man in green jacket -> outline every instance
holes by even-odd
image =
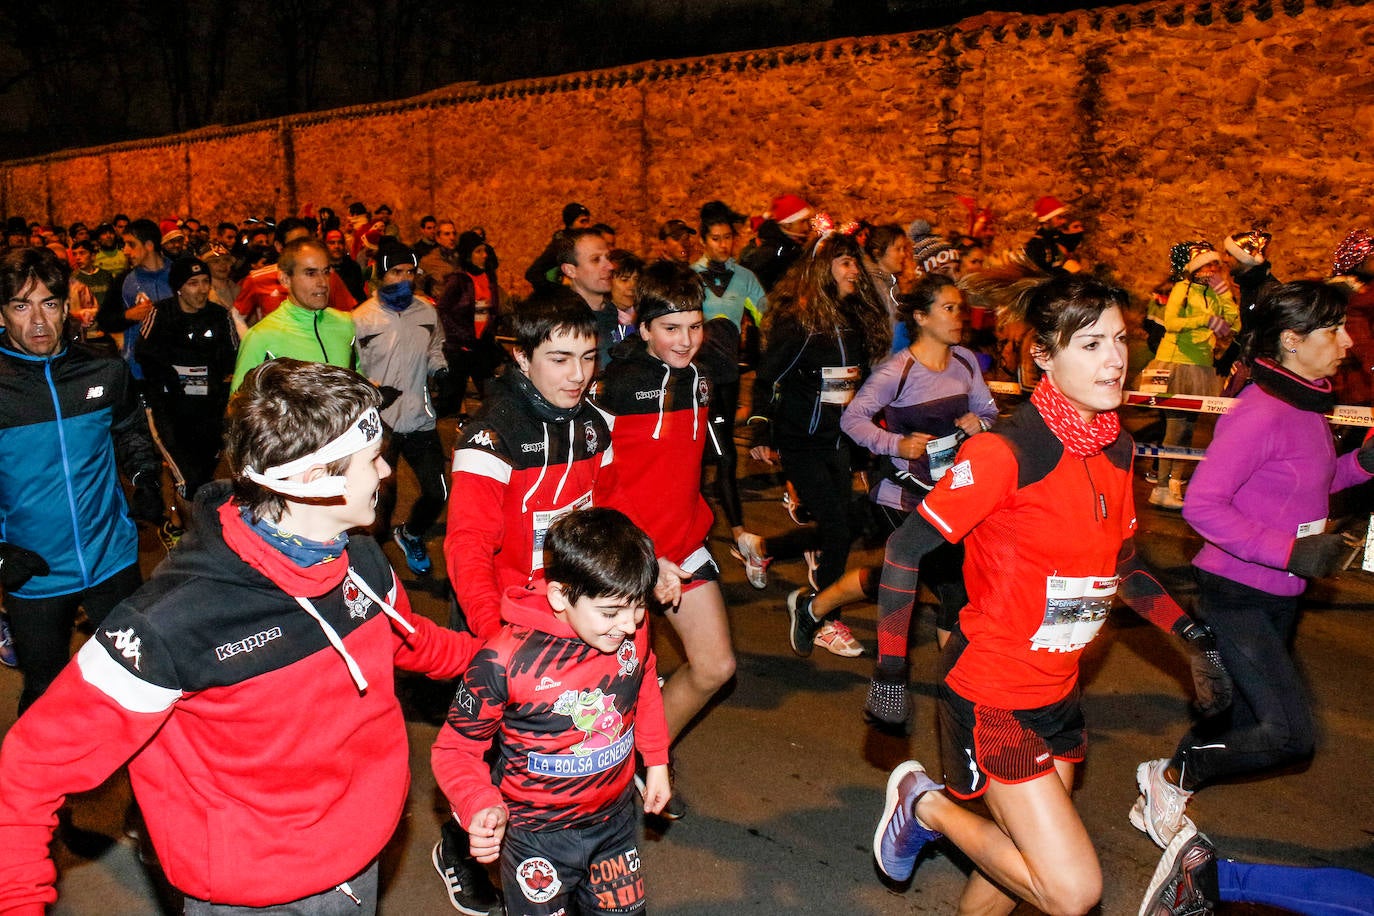
[[[288,293],[288,300],[248,331],[240,345],[232,386],[235,391],[249,371],[266,360],[278,357],[289,357],[305,361],[326,363],[352,370],[354,331],[352,320],[348,314],[328,307],[331,269],[329,254],[323,243],[315,237],[294,239],[286,245],[278,261],[278,278]]]

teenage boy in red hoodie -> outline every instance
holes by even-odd
[[[152,842],[169,882],[187,896],[186,913],[215,914],[232,908],[293,905],[292,912],[372,914],[378,900],[378,857],[404,812],[410,777],[405,724],[392,685],[396,667],[447,680],[463,673],[478,644],[470,635],[452,633],[415,614],[380,548],[369,536],[348,533],[372,524],[378,487],[391,470],[381,458],[380,394],[369,382],[345,368],[278,358],[255,368],[230,404],[226,455],[233,480],[201,487],[193,528],[143,588],[113,610],[50,688],[9,731],[0,753],[0,912],[39,915],[57,898],[48,846],[63,797],[97,786],[125,763]]]
[[[462,682],[432,751],[434,773],[470,838],[472,855],[481,863],[501,859],[502,883],[513,912],[541,916],[570,912],[639,914],[645,906],[633,806],[635,751],[645,763],[644,811],[658,814],[669,799],[668,735],[644,611],[659,577],[653,544],[625,515],[613,509],[593,508],[562,515],[547,531],[545,575],[531,586],[509,588],[503,597],[502,616],[507,625],[481,649]],[[484,759],[495,736],[497,760],[492,766]]]

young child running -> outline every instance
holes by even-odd
[[[735,662],[718,569],[705,543],[714,518],[699,489],[701,459],[712,434],[709,419],[710,382],[693,363],[703,337],[704,282],[687,266],[663,260],[649,264],[641,274],[636,295],[640,336],[616,346],[596,404],[612,416],[612,447],[616,460],[599,475],[594,492],[596,504],[620,509],[652,538],[661,571],[656,597],[669,609],[665,616],[680,637],[687,660],[663,686],[664,707],[670,733],[675,739],[734,673]]]
[[[434,773],[470,838],[472,855],[481,863],[501,859],[502,883],[513,912],[541,916],[570,912],[636,914],[645,909],[633,807],[634,750],[646,764],[644,811],[657,814],[670,798],[667,762],[668,737],[644,611],[659,575],[652,542],[621,513],[600,507],[568,513],[553,522],[546,535],[545,579],[505,592],[501,614],[507,624],[478,654],[462,681],[431,754]],[[483,759],[495,735],[498,760],[490,767]]]

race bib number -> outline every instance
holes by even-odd
[[[1367,531],[1362,564],[1363,571],[1374,572],[1374,514],[1370,515],[1370,523]]]
[[[939,481],[953,465],[958,447],[963,438],[958,432],[930,441],[926,444],[926,452],[930,474],[932,481]]]
[[[1296,537],[1300,539],[1311,536],[1322,534],[1325,530],[1327,522],[1327,518],[1305,523],[1298,525],[1296,532]]]
[[[181,388],[184,394],[190,396],[207,396],[209,391],[208,366],[188,366],[174,365],[173,369],[177,373]]]
[[[548,529],[557,518],[574,511],[592,507],[592,492],[588,491],[573,502],[557,509],[531,512],[531,519],[533,538],[531,573],[544,567],[543,555],[545,539]]]
[[[1168,387],[1171,376],[1171,370],[1166,368],[1147,369],[1141,372],[1139,383],[1139,390],[1143,393],[1158,395],[1165,395],[1168,391]]]
[[[1095,637],[1108,616],[1119,581],[1117,577],[1075,577],[1049,576],[1046,581],[1046,602],[1044,619],[1031,640],[1032,650],[1055,652],[1076,652],[1087,646]]]
[[[860,385],[860,366],[841,366],[839,367],[822,367],[821,372],[821,384],[820,399],[823,404],[847,405],[852,401]]]

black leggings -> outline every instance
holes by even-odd
[[[720,456],[715,456],[709,448],[703,452],[704,462],[714,462],[716,466],[715,483],[715,493],[730,527],[743,526],[744,520],[737,478],[738,455],[734,440],[735,417],[739,395],[739,382],[737,378],[734,382],[718,384],[712,388],[708,413],[708,421],[717,441],[720,451]]]
[[[420,493],[412,507],[406,526],[410,534],[422,538],[444,509],[448,494],[443,451],[437,428],[409,433],[391,433],[382,455],[393,470],[397,470],[397,457],[404,457],[418,480]],[[395,473],[390,484],[381,488],[377,504],[378,536],[384,539],[390,535],[391,517],[396,501]]]
[[[1288,649],[1299,613],[1297,596],[1276,596],[1202,570],[1195,570],[1200,586],[1198,617],[1214,629],[1221,654],[1236,687],[1231,711],[1216,719],[1200,723],[1181,740],[1172,763],[1180,769],[1184,788],[1190,789],[1219,777],[1249,773],[1309,758],[1314,750],[1315,728],[1302,681]]]
[[[806,450],[782,448],[780,455],[783,474],[794,486],[800,499],[815,520],[814,529],[800,531],[820,553],[816,577],[818,589],[823,590],[840,578],[845,572],[849,551],[867,510],[863,503],[854,500],[848,448]],[[769,551],[776,557],[787,557],[795,553],[786,545],[793,537],[785,535],[768,539]]]
[[[135,591],[142,582],[140,570],[136,562],[88,589],[65,595],[42,598],[25,598],[9,594],[5,599],[19,668],[24,678],[18,708],[20,715],[47,690],[69,660],[71,639],[77,610],[82,607],[91,623],[98,626],[115,606]]]

